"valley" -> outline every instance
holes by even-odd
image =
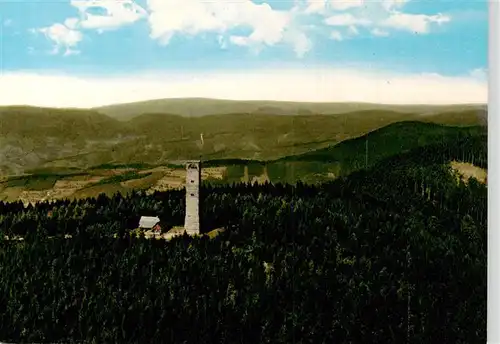
[[[470,126],[453,126],[414,121],[404,121],[390,124],[361,136],[334,143],[324,148],[310,149],[302,154],[291,155],[272,160],[216,159],[203,159],[202,179],[204,183],[216,184],[249,183],[295,183],[299,181],[315,184],[332,180],[375,165],[384,159],[403,154],[417,148],[430,147],[437,145],[455,147],[460,140],[473,141],[480,146],[485,142],[486,128],[480,125]],[[78,163],[69,167],[51,164],[26,171],[23,175],[13,176],[4,176],[0,184],[0,200],[13,202],[20,200],[25,204],[48,200],[69,199],[83,199],[89,197],[96,197],[102,193],[109,195],[117,193],[127,194],[133,190],[151,193],[183,188],[185,179],[185,169],[180,161],[168,161],[156,164],[144,163],[140,154],[135,161],[129,164],[107,163],[87,168],[77,167]],[[458,162],[453,166],[464,171],[465,176],[477,176]],[[476,165],[484,166],[485,161],[476,161]],[[479,180],[487,179],[483,171]],[[475,157],[466,157],[472,161]]]

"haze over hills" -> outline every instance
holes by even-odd
[[[187,117],[198,117],[210,115],[239,114],[239,113],[254,114],[291,115],[336,114],[363,111],[380,110],[407,113],[434,114],[438,112],[454,112],[466,110],[486,110],[487,106],[483,104],[457,105],[392,105],[365,103],[344,103],[338,102],[322,103],[272,101],[245,101],[199,98],[174,98],[170,99],[159,99],[139,102],[120,104],[94,108],[94,110],[114,118],[125,120],[144,114],[153,113],[165,113]]]

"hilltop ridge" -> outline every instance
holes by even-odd
[[[452,112],[453,107],[441,107],[439,112],[435,107],[424,108],[425,112],[399,112],[380,108],[332,114],[315,113],[311,114],[284,115],[276,110],[278,114],[271,111],[264,113],[232,112],[227,114],[201,115],[197,117],[187,117],[166,112],[140,114],[127,120],[103,114],[96,110],[39,108],[27,107],[0,107],[0,175],[14,175],[21,174],[28,169],[41,168],[86,168],[106,163],[119,164],[141,163],[158,164],[202,157],[203,160],[224,159],[272,160],[288,156],[300,154],[316,149],[324,148],[348,139],[360,136],[389,124],[404,121],[417,121],[458,126],[486,125],[487,121],[487,110],[480,106],[462,107]],[[311,104],[311,106],[327,106],[324,104]],[[201,132],[205,140],[201,144]]]
[[[126,120],[142,114],[153,113],[165,113],[187,117],[199,117],[211,115],[219,115],[243,113],[250,114],[297,115],[338,114],[361,111],[379,110],[406,113],[433,114],[437,112],[454,112],[468,110],[486,110],[486,104],[454,105],[398,105],[355,102],[303,102],[281,101],[243,100],[231,100],[204,98],[173,98],[169,99],[160,99],[129,103],[118,104],[92,108],[93,110],[118,119]]]

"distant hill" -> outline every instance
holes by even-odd
[[[122,123],[114,119],[92,110],[69,109],[39,108],[32,107],[0,107],[0,135],[5,136],[14,134],[27,138],[34,139],[39,137],[44,138],[50,137],[59,138],[68,135],[71,140],[76,141],[80,138],[109,138],[119,134],[122,130]]]
[[[152,164],[163,164],[178,160],[200,158],[205,160],[224,159],[274,160],[288,156],[302,154],[317,149],[325,148],[345,140],[360,136],[389,124],[404,121],[421,121],[440,124],[466,126],[485,124],[488,112],[480,107],[472,107],[453,112],[445,106],[442,112],[403,112],[375,109],[332,114],[307,113],[304,108],[302,114],[291,116],[267,113],[237,113],[209,115],[194,118],[162,113],[152,113],[136,116],[128,120],[118,120],[94,110],[56,109],[25,107],[2,107],[0,111],[0,175],[19,174],[30,168],[85,168],[107,163],[118,164],[143,163]],[[202,132],[204,141],[202,146],[201,139]]]
[[[116,119],[125,120],[144,114],[153,113],[171,114],[186,117],[198,117],[212,115],[239,114],[295,115],[336,114],[372,110],[378,110],[404,113],[427,114],[434,114],[444,112],[457,112],[467,110],[486,110],[486,105],[445,105],[441,106],[421,105],[390,105],[363,103],[317,103],[270,101],[242,101],[196,98],[180,98],[176,99],[162,99],[131,103],[111,105],[92,109]]]

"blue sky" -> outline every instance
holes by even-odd
[[[140,75],[180,74],[189,75],[227,75],[244,71],[258,73],[286,70],[300,71],[305,74],[320,70],[346,70],[370,73],[392,73],[403,77],[436,74],[452,83],[455,77],[465,82],[484,82],[487,65],[488,2],[482,1],[380,0],[376,1],[350,0],[277,0],[261,1],[239,0],[230,1],[170,0],[84,0],[52,1],[33,0],[0,2],[1,50],[2,75],[12,76],[21,73],[27,81],[27,75],[55,76],[97,80],[124,78]],[[199,96],[194,90],[192,96]]]

